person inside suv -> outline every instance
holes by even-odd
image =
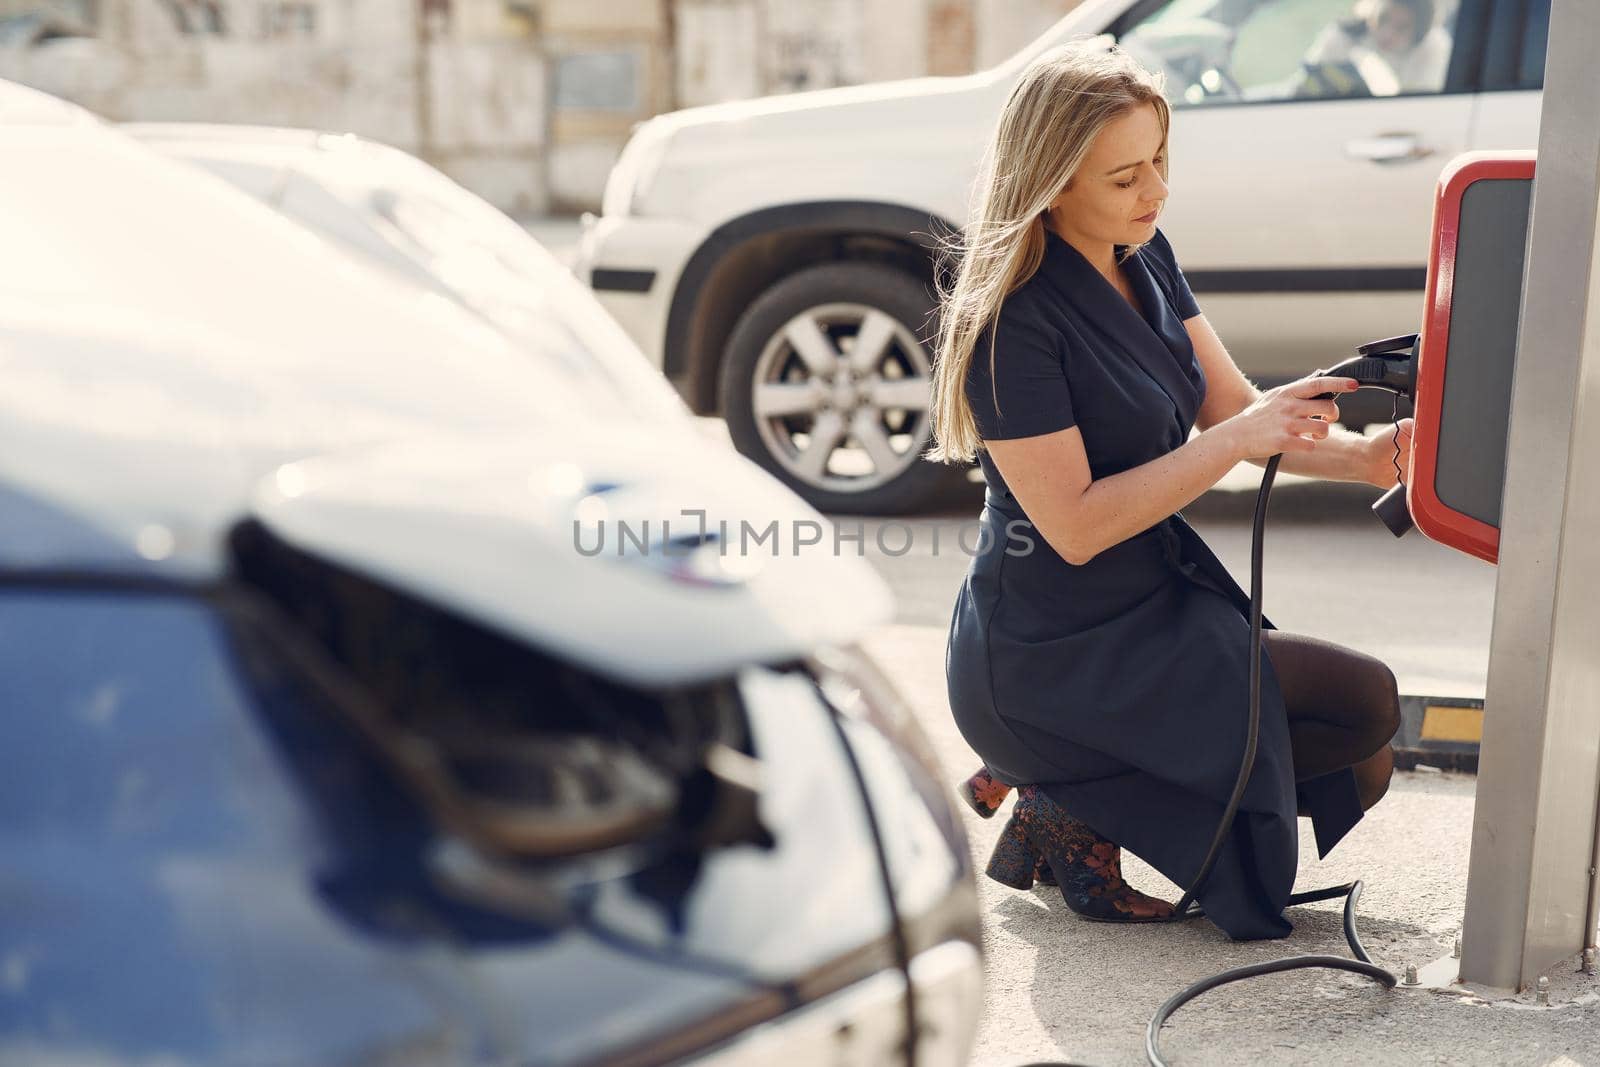
[[[1295,95],[1395,95],[1401,93],[1435,93],[1444,85],[1452,42],[1449,33],[1436,23],[1436,0],[1359,0],[1349,15],[1329,23],[1310,45],[1302,62],[1303,82]],[[1355,80],[1358,76],[1363,86],[1358,89]]]

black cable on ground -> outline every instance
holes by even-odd
[[[1359,880],[1347,885],[1290,896],[1289,904],[1294,904],[1346,895],[1344,914],[1344,932],[1356,959],[1327,955],[1300,955],[1231,969],[1193,984],[1164,1002],[1147,1025],[1145,1048],[1148,1062],[1156,1067],[1167,1067],[1167,1061],[1161,1056],[1159,1048],[1159,1031],[1171,1015],[1185,1003],[1218,986],[1262,975],[1307,968],[1341,969],[1369,977],[1388,988],[1394,988],[1397,983],[1395,975],[1373,964],[1361,943],[1355,927],[1355,909],[1363,883]]]

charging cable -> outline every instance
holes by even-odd
[[[1147,1061],[1154,1067],[1168,1067],[1159,1050],[1159,1030],[1178,1008],[1213,988],[1256,976],[1306,968],[1340,969],[1367,976],[1389,989],[1398,985],[1396,975],[1373,964],[1364,948],[1356,928],[1355,911],[1364,884],[1359,880],[1349,884],[1290,895],[1289,905],[1345,897],[1343,931],[1355,959],[1326,955],[1303,955],[1235,968],[1197,982],[1171,997],[1153,1015],[1147,1027],[1145,1046]],[[1189,909],[1189,903],[1209,875],[1227,837],[1254,764],[1260,720],[1260,692],[1264,526],[1270,492],[1282,454],[1272,456],[1266,465],[1256,505],[1252,538],[1251,596],[1250,710],[1245,753],[1233,793],[1199,874],[1179,903],[1170,921],[1186,919],[1202,912]]]

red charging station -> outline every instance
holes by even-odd
[[[1431,539],[1495,564],[1498,560],[1500,507],[1505,467],[1505,451],[1535,164],[1534,152],[1492,154],[1472,153],[1456,158],[1441,175],[1435,198],[1424,324],[1418,344],[1414,404],[1415,421],[1407,502],[1415,526]]]

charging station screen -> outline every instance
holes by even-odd
[[[1442,395],[1434,489],[1440,503],[1498,529],[1500,519],[1510,401],[1531,205],[1532,179],[1483,179],[1472,182],[1462,193],[1448,336],[1448,375]]]

